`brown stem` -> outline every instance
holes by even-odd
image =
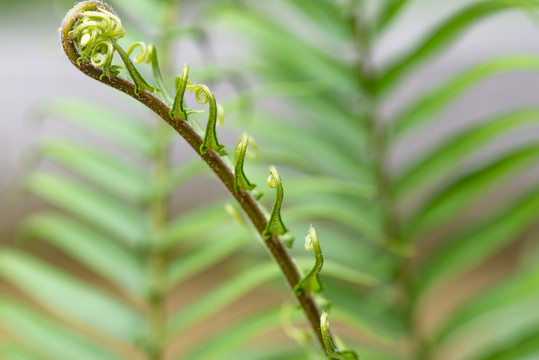
[[[75,46],[74,41],[68,34],[75,22],[78,14],[82,11],[103,9],[113,12],[107,5],[97,2],[85,2],[77,5],[66,15],[61,28],[61,40],[63,48],[70,61],[82,72],[90,77],[125,93],[148,107],[172,127],[179,135],[183,137],[194,150],[208,165],[238,202],[265,243],[267,248],[277,263],[286,279],[292,291],[301,278],[299,273],[292,259],[287,252],[278,236],[264,237],[262,234],[267,226],[268,220],[251,194],[245,190],[234,191],[234,175],[232,171],[215,151],[209,150],[204,154],[200,154],[199,149],[203,142],[201,137],[185,120],[178,117],[172,119],[169,115],[170,108],[151,93],[143,89],[138,90],[139,96],[135,92],[135,85],[127,80],[114,76],[100,78],[103,71],[84,60],[78,65],[77,60],[80,56]],[[320,328],[320,311],[309,294],[304,293],[296,296],[323,351],[327,354]]]

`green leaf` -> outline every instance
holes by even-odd
[[[151,25],[159,29],[162,25],[164,13],[168,8],[165,2],[144,0],[134,2],[127,0],[114,0],[112,3],[116,9],[120,11],[123,14],[127,14],[131,17],[135,17],[136,21],[131,21],[131,23]]]
[[[344,12],[336,2],[324,0],[316,1],[290,0],[286,1],[298,9],[300,13],[311,19],[318,29],[323,30],[324,33],[328,33],[340,38],[347,40],[352,40],[354,30],[347,20],[343,15]]]
[[[129,117],[123,112],[104,107],[102,103],[94,103],[89,101],[77,99],[53,99],[37,109],[37,116],[42,117],[48,117],[50,116],[59,117],[66,122],[76,125],[94,134],[112,141],[113,144],[121,144],[131,151],[143,155],[148,156],[153,153],[153,141],[151,128],[141,122]]]
[[[208,169],[206,164],[199,158],[181,164],[175,168],[172,169],[166,178],[163,184],[152,184],[156,188],[155,192],[157,195],[164,196],[172,194],[178,187],[186,181],[200,175],[204,174],[208,174]]]
[[[191,326],[204,319],[212,316],[219,311],[259,286],[268,282],[276,278],[280,275],[279,269],[274,263],[265,263],[245,270],[238,275],[229,279],[208,294],[204,295],[194,303],[184,308],[170,319],[168,326],[169,337],[175,338],[185,331]]]
[[[472,4],[459,11],[433,30],[417,45],[395,61],[384,71],[379,83],[378,92],[386,92],[397,84],[401,78],[407,75],[430,57],[444,50],[465,31],[485,18],[505,10],[519,8],[524,8],[538,5],[539,3],[534,0],[489,0]]]
[[[282,326],[282,321],[279,308],[272,308],[256,314],[251,314],[240,320],[230,327],[230,325],[220,331],[208,339],[201,345],[189,352],[187,356],[181,356],[182,359],[198,360],[223,358],[243,347],[262,335]]]
[[[66,211],[74,213],[79,217],[107,232],[123,242],[131,246],[140,246],[148,241],[147,234],[146,220],[137,212],[131,208],[119,203],[110,197],[99,193],[88,187],[52,173],[41,171],[32,174],[26,181],[26,187],[31,191],[45,200]]]
[[[467,70],[456,76],[452,76],[450,80],[437,87],[426,92],[422,95],[410,105],[405,108],[396,118],[393,123],[393,131],[395,136],[400,136],[407,132],[432,120],[450,104],[460,97],[473,86],[475,86],[484,80],[493,76],[510,72],[539,70],[539,58],[532,56],[510,56],[486,61]]]
[[[440,178],[454,171],[462,158],[470,154],[499,137],[518,127],[525,125],[539,123],[539,109],[527,109],[508,113],[473,126],[453,136],[435,149],[431,151],[427,155],[404,170],[396,184],[396,193],[401,196],[410,192],[414,189],[424,186],[428,180]]]
[[[500,350],[497,350],[484,357],[483,357],[478,360],[531,360],[539,356],[539,331],[535,330],[526,335],[525,337],[520,339],[509,346],[504,348]]]
[[[478,264],[515,239],[536,222],[539,211],[539,191],[535,189],[519,199],[497,213],[468,230],[463,231],[452,239],[444,246],[436,252],[422,268],[418,280],[419,291],[423,292],[434,285],[439,286],[448,278],[460,274]]]
[[[313,163],[319,169],[317,173],[326,173],[338,178],[351,179],[365,183],[372,183],[372,171],[369,167],[362,163],[358,152],[347,149],[340,148],[341,144],[324,135],[319,133],[315,130],[311,130],[305,127],[293,126],[283,123],[275,117],[260,117],[256,123],[256,127],[253,129],[254,137],[257,141],[261,139],[266,142],[272,142],[278,137],[280,146],[286,148],[289,152],[300,154],[305,160]],[[312,156],[314,151],[316,151],[316,156]]]
[[[374,185],[359,184],[355,182],[327,176],[310,176],[297,179],[291,179],[287,180],[286,185],[287,199],[296,198],[300,198],[304,199],[306,195],[322,193],[328,193],[338,195],[343,195],[347,197],[354,198],[370,199],[374,197],[375,189]]]
[[[535,263],[535,266],[520,270],[510,278],[481,294],[476,298],[462,305],[437,334],[433,344],[438,347],[443,344],[451,345],[451,338],[467,337],[472,336],[478,341],[473,347],[474,359],[482,358],[494,352],[499,354],[493,357],[504,356],[504,348],[512,349],[513,353],[526,348],[519,349],[514,346],[527,337],[537,338],[537,327],[539,320],[536,309],[539,298],[537,291],[539,287],[539,268]],[[489,329],[487,337],[484,333],[485,328]],[[527,351],[534,349],[527,347]],[[536,346],[534,352],[539,350]],[[484,336],[476,336],[480,333]],[[511,359],[518,359],[518,356]]]
[[[120,360],[121,358],[104,349],[101,344],[95,343],[43,316],[25,306],[22,306],[19,301],[0,299],[0,317],[2,320],[2,326],[7,329],[9,333],[27,346],[44,353],[44,357],[37,357],[41,360],[64,359],[91,360]],[[35,359],[35,357],[30,357],[26,356],[22,357],[7,358],[6,360]]]
[[[175,246],[189,239],[200,237],[207,233],[213,228],[218,228],[218,224],[222,224],[226,221],[231,219],[230,215],[226,212],[224,203],[219,203],[209,206],[205,206],[199,209],[193,210],[190,213],[181,215],[176,219],[171,222],[159,241],[157,242],[164,248]]]
[[[409,2],[408,0],[385,0],[375,25],[378,32],[382,32],[387,26],[389,26],[393,19],[397,17],[399,13]]]
[[[410,240],[419,238],[424,232],[447,221],[456,215],[464,211],[475,201],[508,179],[539,160],[539,146],[533,144],[521,148],[491,162],[459,178],[440,191],[408,220],[404,221],[406,228],[404,229],[405,237]]]
[[[354,229],[350,229],[339,224],[324,221],[324,226],[319,226],[317,232],[320,238],[324,247],[324,257],[326,262],[337,263],[357,271],[354,276],[360,273],[366,276],[365,280],[369,282],[368,278],[376,279],[380,281],[387,281],[392,278],[395,264],[395,255],[388,252],[382,251],[379,245],[369,241],[361,241],[361,235]],[[313,224],[313,218],[309,218],[300,223],[293,223],[291,231],[295,235],[301,236],[312,222]],[[304,251],[303,244],[298,244],[299,254],[304,255]],[[340,270],[331,269],[335,271],[335,277]],[[346,281],[347,278],[345,274],[342,280]],[[324,243],[330,244],[330,246],[324,246]],[[318,219],[314,223],[319,224]],[[297,259],[301,261],[301,255]]]
[[[184,254],[170,263],[168,267],[168,288],[172,288],[178,283],[213,266],[234,254],[244,247],[253,240],[254,234],[238,226],[234,223],[234,227],[221,227],[218,234],[211,234],[211,239],[208,244],[197,250],[191,253]]]
[[[298,114],[293,117],[297,119],[305,119],[304,126],[306,133],[316,133],[319,138],[332,139],[332,145],[341,147],[349,152],[351,149],[362,148],[368,144],[368,133],[367,124],[362,113],[361,102],[352,96],[357,90],[346,92],[341,86],[330,79],[325,79],[319,74],[317,78],[309,78],[299,77],[295,81],[301,83],[326,84],[326,90],[310,96],[306,95],[300,97],[296,96],[287,99],[290,103],[295,104]],[[283,64],[272,64],[270,59],[268,59],[269,64],[259,65],[254,69],[262,77],[271,83],[292,81],[291,76],[297,76],[298,69],[289,69]],[[301,124],[296,121],[291,122],[288,114],[284,117],[286,121],[282,121],[283,117],[280,113],[278,117],[257,116],[257,120],[279,125],[286,129]],[[319,88],[323,85],[315,85]],[[263,100],[267,100],[266,96]]]
[[[375,313],[371,318],[365,317],[361,315],[360,311],[347,309],[342,306],[332,306],[331,312],[332,320],[344,324],[345,324],[355,329],[372,341],[380,345],[391,348],[397,345],[397,338],[394,332],[385,325],[381,320],[382,317]],[[338,296],[332,292],[334,297]],[[363,306],[363,304],[358,304],[358,306]]]
[[[449,320],[438,333],[436,339],[436,343],[441,343],[451,334],[474,319],[483,320],[489,315],[496,316],[495,310],[506,308],[517,307],[522,304],[530,303],[535,299],[539,299],[537,291],[539,287],[539,267],[536,265],[526,269],[522,269],[508,279],[497,285],[493,288],[481,293],[478,297],[464,304]]]
[[[324,203],[306,201],[300,204],[290,205],[284,205],[283,210],[283,217],[289,221],[296,221],[317,218],[326,220],[330,219],[334,221],[347,226],[360,232],[363,236],[366,239],[380,245],[384,244],[384,238],[381,229],[380,219],[376,218],[376,214],[366,212],[359,206],[346,206],[346,204],[335,201],[331,202],[331,198],[327,198]]]
[[[62,316],[68,316],[92,326],[106,333],[128,342],[132,342],[139,339],[143,335],[144,327],[142,317],[124,304],[97,288],[81,281],[71,275],[67,275],[64,271],[49,265],[34,257],[15,250],[4,249],[0,253],[0,275],[5,279],[20,289],[54,313],[59,311]]]
[[[24,237],[48,242],[61,249],[78,261],[85,265],[108,280],[112,280],[120,287],[140,295],[144,293],[144,275],[142,265],[137,256],[120,247],[108,239],[86,227],[62,215],[42,212],[26,219],[21,226],[21,233]]]
[[[311,360],[305,353],[305,349],[299,349],[297,345],[291,346],[282,345],[278,347],[274,346],[273,347],[263,346],[263,347],[259,344],[256,346],[252,346],[236,350],[235,353],[219,360]]]
[[[224,21],[239,33],[249,34],[248,40],[254,43],[264,55],[270,59],[282,62],[289,69],[294,69],[300,74],[304,74],[309,79],[330,79],[340,84],[340,88],[356,91],[361,87],[352,67],[317,48],[279,24],[272,21],[257,11],[242,9],[230,10],[226,11],[222,9],[219,13],[219,20]],[[299,62],[295,58],[309,59],[309,61]],[[294,53],[294,57],[289,56]]]
[[[110,192],[111,194],[120,196],[124,200],[131,201],[135,200],[136,204],[150,199],[150,183],[147,175],[137,168],[131,165],[127,164],[125,160],[118,159],[112,154],[96,150],[90,147],[81,145],[70,141],[61,141],[56,140],[49,141],[39,146],[39,151],[42,155],[59,163],[91,180]]]
[[[0,344],[0,354],[4,360],[53,360],[49,358],[47,359],[40,358],[33,354],[29,351],[21,349],[22,347],[11,344],[7,344],[3,343],[5,344]]]

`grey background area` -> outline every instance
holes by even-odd
[[[15,226],[23,215],[42,205],[20,191],[24,171],[28,164],[28,149],[40,139],[59,135],[72,130],[47,122],[38,125],[29,120],[36,105],[55,97],[81,97],[109,103],[113,100],[112,91],[89,79],[83,77],[66,59],[60,49],[57,30],[69,1],[24,1],[0,1],[0,42],[1,46],[0,65],[0,110],[0,239],[7,242],[13,239]],[[383,109],[383,115],[388,119],[403,105],[428,88],[477,62],[496,55],[509,54],[539,54],[539,30],[533,21],[516,10],[492,17],[470,31],[448,50],[410,76]],[[468,93],[423,131],[400,140],[395,146],[392,155],[393,168],[398,169],[406,160],[417,156],[444,137],[449,132],[453,132],[491,114],[518,107],[538,105],[539,101],[539,74],[512,74],[491,79]],[[412,0],[410,5],[388,33],[380,40],[374,55],[376,64],[382,64],[409,48],[424,35],[425,31],[463,5],[473,2],[469,0]],[[214,42],[216,55],[232,61],[234,57],[226,41]],[[510,137],[509,142],[529,141],[539,134],[537,129]],[[189,51],[184,51],[177,56],[185,63],[195,63],[201,59],[191,56]],[[369,0],[376,7],[376,0]]]

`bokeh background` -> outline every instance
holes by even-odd
[[[39,162],[32,154],[31,149],[39,140],[67,135],[73,138],[85,138],[85,134],[58,122],[37,120],[36,109],[51,99],[73,97],[89,99],[122,108],[129,112],[136,113],[145,111],[129,100],[118,104],[115,92],[85,77],[68,62],[60,48],[58,29],[61,20],[74,1],[25,0],[16,2],[0,0],[0,42],[2,46],[0,73],[0,107],[2,114],[0,125],[0,242],[12,243],[16,241],[18,223],[28,214],[48,207],[44,203],[25,193],[21,186],[25,173]],[[401,107],[429,87],[483,60],[506,54],[539,54],[539,30],[535,19],[515,10],[492,17],[475,26],[433,61],[427,63],[407,78],[381,110],[382,117],[389,119]],[[442,139],[480,119],[515,108],[536,106],[539,101],[539,74],[526,72],[506,75],[490,79],[468,92],[428,126],[428,130],[404,137],[394,144],[390,154],[391,170],[397,172],[405,162],[418,157]],[[381,67],[423,37],[425,32],[449,14],[470,3],[470,0],[413,0],[373,50],[373,62]],[[517,254],[523,244],[517,242],[465,277],[457,279],[433,300],[426,310],[425,322],[435,324],[467,296],[507,275],[517,264]],[[235,66],[251,55],[248,44],[218,23],[206,27],[209,36],[203,46],[195,40],[187,39],[174,48],[177,64],[170,64],[177,73],[184,62],[193,68],[208,62],[207,57],[225,66]],[[186,211],[224,195],[219,187],[206,187],[204,181],[188,184],[174,196],[173,210],[177,212]],[[539,134],[538,129],[531,128],[527,131],[512,134],[490,146],[469,161],[468,166],[472,167],[494,153],[523,142],[533,141]],[[504,201],[521,188],[539,182],[539,168],[534,167],[514,181],[505,185],[501,194],[492,196],[490,201],[494,203]],[[184,1],[181,16],[186,22],[207,5],[204,1]],[[145,29],[151,34],[152,29],[130,24],[130,20],[136,22],[136,18],[127,14],[125,21],[130,32],[144,36]],[[308,34],[309,26],[291,14],[282,14],[283,19],[294,24],[301,32]],[[173,158],[178,162],[190,157],[188,148],[181,144],[175,144]],[[236,134],[222,129],[223,142],[232,147]],[[225,97],[233,88],[220,84],[215,90],[217,98]],[[126,1],[111,2],[120,13],[130,7]],[[415,204],[416,199],[409,199],[400,211],[404,212]],[[204,278],[210,285],[218,282],[209,271]],[[276,100],[265,105],[272,107],[286,106]],[[10,291],[6,285],[0,281],[0,291]],[[49,253],[50,258],[62,260],[53,253]],[[375,0],[370,0],[372,8],[376,8]],[[425,195],[418,192],[418,199]],[[488,202],[481,206],[490,206]]]
[[[65,1],[39,1],[25,0],[17,2],[5,1],[0,2],[2,9],[0,14],[1,40],[5,50],[2,58],[1,77],[3,81],[1,103],[3,114],[0,133],[2,148],[0,155],[2,174],[1,180],[2,208],[1,226],[3,241],[12,240],[17,221],[31,205],[32,200],[20,195],[18,184],[24,171],[25,153],[39,137],[54,135],[54,131],[49,132],[48,125],[36,126],[30,121],[33,107],[55,97],[80,96],[107,102],[111,96],[101,86],[82,76],[66,62],[59,43],[58,25],[65,12],[75,2]],[[453,45],[448,51],[413,74],[392,98],[383,111],[388,115],[394,113],[396,108],[411,99],[428,85],[466,68],[477,62],[497,55],[510,54],[534,54],[538,52],[539,40],[534,23],[521,13],[512,11],[495,16],[474,27]],[[461,128],[472,121],[503,110],[536,104],[538,74],[523,73],[509,75],[489,80],[464,96],[431,126],[427,137],[423,134],[408,138],[398,144],[392,156],[394,166],[398,168],[402,160],[419,154],[446,134]],[[471,1],[416,0],[412,2],[377,46],[373,56],[376,63],[383,64],[421,38],[435,23]],[[221,62],[234,62],[242,50],[239,40],[223,33],[219,28],[209,28],[212,38],[213,51]],[[179,64],[187,63],[195,65],[201,61],[200,53],[193,44],[187,41],[181,44],[177,56]],[[185,18],[194,9],[187,1]],[[536,134],[529,133],[530,138]]]

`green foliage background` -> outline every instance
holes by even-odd
[[[166,1],[115,1],[110,3],[124,20],[131,41],[154,41],[166,57],[174,43],[189,43],[205,61],[191,65],[191,79],[214,87],[226,112],[224,125],[217,130],[230,152],[244,129],[253,136],[259,147],[258,157],[247,159],[246,173],[271,207],[273,194],[265,185],[268,164],[277,165],[285,186],[283,218],[297,239],[293,253],[305,273],[312,265],[312,257],[300,248],[309,224],[315,224],[327,260],[321,273],[327,299],[332,302],[330,316],[340,340],[364,359],[531,359],[539,355],[538,270],[534,227],[539,213],[539,194],[536,185],[523,188],[518,195],[497,202],[491,199],[535,166],[539,153],[535,140],[483,155],[485,159],[468,167],[465,161],[514,133],[529,131],[539,117],[538,107],[516,109],[484,119],[440,140],[417,158],[393,168],[389,157],[396,142],[422,132],[465,93],[492,77],[514,72],[537,72],[539,57],[528,53],[489,59],[426,89],[391,116],[381,115],[386,103],[409,76],[444,52],[473,26],[502,11],[520,11],[533,17],[539,2],[531,0],[471,1],[442,21],[385,66],[372,61],[372,49],[413,0],[387,0],[377,2],[314,0],[182,2],[182,20],[165,20],[174,7]],[[197,157],[171,155],[186,149],[175,145],[182,140],[159,122],[150,122],[151,113],[118,94],[117,107],[86,99],[57,99],[40,106],[39,116],[85,130],[91,142],[46,138],[35,150],[47,165],[35,168],[24,181],[24,187],[53,206],[52,210],[33,214],[21,224],[21,237],[35,241],[3,248],[0,253],[0,276],[15,289],[16,296],[3,295],[0,304],[2,359],[320,359],[319,350],[304,337],[301,315],[289,304],[291,298],[278,272],[248,226],[233,217],[228,196],[210,200],[192,185],[200,182],[204,189],[219,188]],[[475,292],[434,325],[427,326],[426,312],[453,283],[509,248],[522,252],[512,274]],[[217,29],[219,38],[233,38],[230,49],[242,55],[236,64],[219,61],[211,40]],[[36,253],[37,240],[70,264],[67,269]],[[206,200],[179,212],[172,206],[192,193]],[[171,79],[180,68],[181,58],[164,60]],[[161,330],[155,327],[163,310],[166,314]],[[221,279],[206,282],[207,274],[217,273]]]

